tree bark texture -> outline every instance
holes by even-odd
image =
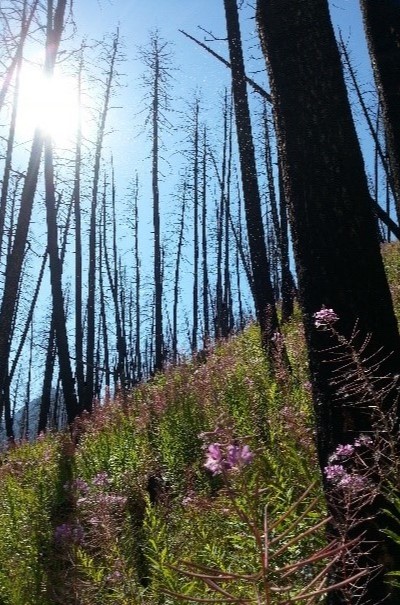
[[[338,444],[351,442],[359,433],[373,430],[371,412],[356,404],[347,407],[338,397],[332,381],[335,377],[333,364],[327,363],[326,349],[335,344],[327,333],[316,329],[313,320],[313,314],[325,306],[334,310],[340,318],[337,325],[340,332],[350,339],[356,324],[360,334],[359,346],[367,334],[372,334],[367,350],[371,353],[380,349],[388,355],[379,368],[383,375],[396,375],[400,368],[400,343],[398,329],[380,252],[376,221],[372,211],[362,158],[351,114],[339,56],[326,0],[258,0],[257,18],[271,85],[285,194],[288,203],[299,288],[299,300],[303,311],[317,425],[318,450],[321,468],[327,464],[328,458]],[[375,602],[389,592],[381,573],[370,582],[368,598]],[[382,548],[375,551],[375,562],[388,555],[386,570],[394,561],[393,555]],[[381,541],[382,535],[371,525],[369,538]],[[387,603],[393,605],[398,602],[398,595],[387,598]]]
[[[367,39],[380,99],[382,104],[384,122],[387,139],[387,145],[392,177],[394,183],[398,222],[400,222],[400,93],[400,3],[396,0],[361,0],[361,5]]]
[[[53,307],[53,312],[55,335],[60,371],[60,377],[62,385],[68,423],[71,424],[79,412],[70,357],[62,283],[62,264],[58,249],[58,235],[54,181],[53,150],[51,139],[47,137],[45,141],[45,159],[44,163],[45,181],[45,195],[47,226],[47,238]]]
[[[158,40],[156,38],[154,52],[154,80],[152,110],[152,185],[153,207],[154,249],[154,276],[155,298],[155,332],[154,336],[155,356],[155,370],[161,371],[163,364],[163,318],[162,307],[163,289],[161,259],[161,241],[159,179],[159,122],[160,118],[159,113],[159,101],[161,69]]]
[[[243,193],[250,254],[252,269],[256,312],[261,328],[263,344],[266,350],[270,350],[272,337],[278,326],[277,314],[271,281],[269,263],[267,255],[256,167],[255,155],[248,101],[237,4],[236,0],[224,0],[230,59],[232,74],[232,84],[239,151]]]
[[[92,410],[94,387],[95,353],[95,330],[96,308],[96,269],[97,239],[96,235],[100,173],[101,165],[102,152],[105,134],[106,121],[109,109],[113,83],[116,66],[119,42],[119,31],[118,28],[114,37],[110,54],[110,63],[107,76],[104,101],[99,123],[96,143],[91,205],[90,218],[89,241],[89,259],[88,282],[87,313],[86,369],[86,379],[84,401],[82,407],[88,411]]]

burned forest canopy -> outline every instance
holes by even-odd
[[[0,7],[0,117],[0,177],[1,181],[0,222],[1,301],[0,306],[0,416],[3,430],[9,438],[68,423],[111,389],[127,390],[183,357],[205,350],[214,340],[239,331],[252,319],[260,321],[262,339],[272,370],[279,350],[274,336],[290,318],[298,288],[301,302],[305,286],[296,272],[291,246],[290,221],[296,253],[299,231],[291,198],[279,130],[279,111],[268,79],[252,6],[231,0],[193,9],[181,15],[171,36],[150,26],[164,21],[166,7],[141,9],[149,27],[148,34],[133,28],[134,10],[112,33],[100,38],[110,25],[106,7],[95,40],[87,4],[70,6],[65,0],[43,3],[32,0],[6,0]],[[380,242],[398,238],[398,198],[394,136],[388,135],[390,91],[385,97],[383,73],[372,73],[365,42],[360,12],[348,11],[348,24],[358,32],[356,40],[340,38],[342,64],[368,174],[363,197]],[[18,424],[17,435],[14,420],[23,407],[26,421]],[[373,44],[373,34],[367,27],[369,51],[379,53]],[[29,405],[41,401],[33,424]],[[367,1],[362,5],[365,23],[369,19]],[[319,234],[315,225],[307,236],[311,240]],[[331,6],[334,21],[337,8]]]

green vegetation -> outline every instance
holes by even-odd
[[[90,415],[77,420],[72,435],[48,433],[33,444],[23,443],[2,453],[0,460],[0,600],[1,605],[100,604],[170,604],[190,601],[198,597],[238,603],[257,602],[276,604],[292,602],[290,598],[301,593],[317,573],[324,574],[324,558],[312,559],[324,545],[326,511],[313,442],[313,418],[300,316],[296,313],[284,332],[293,373],[281,368],[273,379],[260,348],[258,326],[250,325],[243,333],[210,349],[205,362],[189,361],[139,386],[127,397],[109,398]],[[250,464],[214,475],[203,466],[208,445],[214,442],[249,447],[254,456]],[[391,278],[400,270],[395,246],[387,252],[388,271]],[[264,539],[267,528],[271,563],[265,562]],[[220,591],[216,596],[211,575],[225,576],[217,581]],[[320,602],[319,594],[310,600],[298,598],[297,604]],[[290,583],[282,593],[269,590]],[[290,576],[290,581],[278,572],[283,567]],[[221,591],[228,591],[236,600],[226,598]]]
[[[259,567],[257,546],[242,520],[237,518],[219,476],[214,477],[204,467],[204,445],[198,434],[213,430],[221,421],[234,440],[248,444],[255,455],[254,463],[245,471],[247,490],[238,489],[240,507],[255,507],[251,497],[257,482],[264,490],[255,514],[262,525],[263,506],[268,502],[269,514],[276,516],[284,512],[318,474],[312,443],[312,418],[309,393],[302,381],[307,371],[296,357],[296,375],[283,385],[270,378],[259,343],[259,328],[253,324],[243,334],[215,346],[205,363],[190,362],[170,370],[133,391],[126,400],[109,400],[75,425],[76,446],[64,435],[48,435],[32,445],[26,444],[2,454],[0,494],[0,595],[4,603],[27,605],[31,603],[159,603],[163,588],[187,594],[196,593],[196,583],[171,570],[169,565],[183,558],[237,572],[254,573]],[[301,331],[297,318],[288,329],[288,341],[295,359]],[[324,506],[320,496],[318,506],[309,514],[309,521],[323,514]],[[242,472],[233,476],[234,487],[243,480]],[[321,495],[318,483],[311,492]]]

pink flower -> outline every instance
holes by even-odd
[[[315,327],[322,327],[327,326],[337,321],[339,318],[333,310],[323,307],[320,311],[316,312],[313,316],[315,321]]]
[[[325,466],[324,470],[327,480],[332,481],[336,481],[342,478],[346,473],[345,468],[341,465],[330,465],[326,467]]]
[[[365,478],[359,475],[346,473],[340,480],[338,483],[338,486],[344,489],[355,492],[360,490],[366,487],[366,483],[367,483]]]
[[[213,475],[219,474],[224,470],[238,469],[252,462],[254,455],[247,444],[243,446],[231,444],[223,448],[219,443],[214,443],[210,445],[209,444],[206,456],[207,456],[204,466],[213,473]]]
[[[76,479],[71,481],[72,482],[68,482],[64,485],[64,489],[68,491],[69,490],[75,492],[84,494],[88,492],[89,488],[89,485],[83,480],[79,478]]]
[[[94,478],[93,477],[92,484],[98,487],[104,487],[109,485],[110,481],[109,477],[107,473],[103,471],[103,472],[98,473]]]
[[[354,452],[354,446],[350,444],[345,444],[347,445],[340,445],[336,448],[335,453],[334,455],[338,458],[343,458],[350,457]]]
[[[82,527],[79,523],[75,525],[70,523],[63,523],[55,528],[54,536],[56,541],[60,543],[63,542],[69,542],[74,544],[78,544],[82,543],[84,536],[84,532]]]
[[[117,582],[121,580],[122,578],[122,573],[119,571],[117,570],[107,576],[106,579],[109,582]]]
[[[120,507],[124,507],[127,503],[128,499],[127,497],[116,494],[107,494],[103,496],[102,496],[100,500],[100,502],[102,501],[106,504],[113,506]]]
[[[224,463],[222,457],[222,453],[220,445],[217,443],[213,443],[208,446],[207,454],[207,458],[204,466],[209,470],[215,475],[221,473],[224,467]]]
[[[237,468],[244,465],[250,464],[254,458],[254,454],[250,450],[249,446],[229,445],[228,450],[227,462],[228,468]]]
[[[367,447],[371,445],[372,445],[373,441],[372,440],[369,436],[362,434],[354,441],[354,446],[357,448],[365,446]]]

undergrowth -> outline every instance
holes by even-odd
[[[316,480],[317,508],[311,516],[324,514],[312,436],[313,423],[305,368],[284,388],[271,379],[260,347],[258,327],[252,324],[243,334],[215,346],[204,363],[189,361],[141,385],[126,397],[107,398],[91,415],[77,420],[74,429],[75,446],[67,435],[47,435],[34,444],[24,444],[4,453],[1,460],[0,507],[0,602],[10,605],[88,603],[174,603],[162,589],[192,592],[191,581],[169,567],[173,562],[183,558],[233,571],[246,569],[250,573],[256,569],[259,554],[242,520],[237,519],[220,478],[212,476],[204,467],[204,444],[199,435],[214,429],[222,416],[228,424],[234,439],[246,442],[255,454],[255,460],[247,474],[248,484],[257,481],[264,491],[255,513],[261,520],[266,502],[275,515],[282,514],[310,483]],[[298,321],[294,319],[288,340],[291,357],[303,346]],[[241,506],[248,507],[252,499],[243,494]]]
[[[243,333],[217,345],[209,351],[205,362],[189,361],[158,376],[124,396],[106,397],[90,416],[84,416],[75,423],[73,435],[49,433],[31,444],[25,443],[2,452],[0,462],[0,605],[99,604],[156,605],[216,599],[220,602],[288,603],[295,594],[300,605],[320,602],[325,571],[333,557],[342,556],[343,545],[325,545],[326,511],[314,445],[314,426],[305,348],[300,316],[297,311],[283,333],[293,373],[273,380],[260,347],[258,326],[250,325]],[[225,431],[228,447],[246,446],[252,454],[251,465],[228,472],[212,473],[204,467],[206,453],[215,431]],[[398,255],[389,247],[386,257],[389,276],[393,278],[399,274]],[[265,558],[265,535],[270,536],[273,570]],[[395,302],[399,310],[397,284],[393,284]],[[283,570],[280,578],[275,577],[277,568]],[[290,578],[290,591],[285,584],[285,577]]]

